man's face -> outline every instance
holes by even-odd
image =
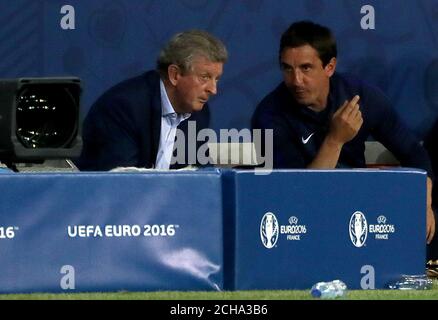
[[[285,84],[292,94],[298,103],[321,110],[326,107],[326,102],[329,90],[329,78],[333,75],[336,64],[336,59],[332,58],[330,62],[324,67],[317,51],[309,45],[305,45],[295,48],[285,48],[281,54],[280,61]]]
[[[217,62],[212,62],[202,56],[194,59],[192,66],[192,70],[189,70],[183,73],[179,71],[175,82],[174,80],[175,96],[174,106],[177,110],[176,111],[180,113],[188,113],[201,110],[211,95],[215,95],[217,92],[217,83],[223,71],[223,63]]]

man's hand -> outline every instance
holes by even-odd
[[[431,240],[432,241],[435,231],[435,218],[433,210],[429,207],[427,210],[426,229],[427,227],[427,244],[430,244]]]
[[[343,105],[335,112],[331,120],[329,131],[322,144],[314,160],[306,167],[310,169],[332,169],[336,167],[343,145],[347,142],[354,138],[360,129],[363,123],[363,119],[358,102],[360,98],[357,94],[351,101],[345,101]]]
[[[361,112],[359,108],[358,102],[360,98],[357,94],[353,99],[349,101],[345,101],[343,105],[335,112],[332,118],[330,128],[328,135],[328,138],[334,143],[342,145],[351,140],[355,137],[363,124],[363,120]]]

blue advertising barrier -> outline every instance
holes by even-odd
[[[0,204],[0,293],[115,291],[295,289],[309,289],[315,282],[341,279],[352,289],[386,288],[388,283],[405,274],[423,274],[425,258],[425,172],[417,170],[287,170],[275,171],[268,175],[258,175],[251,171],[215,170],[138,173],[0,173],[2,197]]]
[[[0,292],[6,293],[86,291],[98,291],[199,290],[219,290],[223,288],[222,214],[221,179],[219,171],[213,170],[209,172],[134,173],[14,174],[0,174],[0,187],[2,194],[0,205]]]
[[[315,282],[342,279],[350,289],[363,289],[384,288],[403,274],[424,274],[425,253],[426,173],[418,170],[371,170],[339,170],[321,171],[303,170],[274,172],[269,175],[256,175],[245,171],[229,172],[225,175],[226,196],[230,201],[224,220],[224,227],[228,228],[226,238],[226,288],[238,290],[263,289],[309,289]]]

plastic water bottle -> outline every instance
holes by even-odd
[[[312,286],[311,291],[311,295],[316,298],[329,299],[331,299],[343,296],[346,292],[347,288],[346,284],[340,280],[332,280],[334,281],[326,282],[319,282]]]
[[[425,275],[402,275],[399,280],[395,282],[388,285],[389,289],[406,290],[427,290],[432,288],[433,284],[432,280],[430,279]]]

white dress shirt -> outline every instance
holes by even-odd
[[[156,169],[169,169],[172,157],[176,132],[178,125],[183,121],[192,115],[189,113],[180,114],[176,113],[168,97],[164,84],[162,80],[160,80],[161,109],[161,115],[162,113],[161,122],[160,139],[155,166]]]

